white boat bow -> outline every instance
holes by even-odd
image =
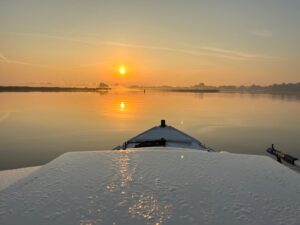
[[[207,151],[212,151],[212,149],[208,148],[203,144],[199,141],[193,137],[171,126],[165,124],[165,120],[161,120],[160,126],[156,126],[132,138],[125,142],[121,145],[114,148],[114,150],[117,150],[130,148],[151,147],[159,146],[163,147],[184,148],[193,149],[197,149]]]

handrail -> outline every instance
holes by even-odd
[[[274,148],[274,144],[272,144],[271,147],[269,147],[266,151],[271,154],[275,156],[276,156],[278,162],[281,163],[282,163],[282,159],[283,160],[288,163],[294,166],[296,166],[300,167],[300,160],[297,158],[287,154],[283,153],[279,151]]]

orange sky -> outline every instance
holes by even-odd
[[[100,82],[128,85],[138,84],[145,85],[190,85],[201,82],[212,85],[235,84],[268,84],[286,82],[299,82],[299,67],[300,52],[298,47],[300,19],[299,11],[300,3],[290,0],[282,2],[258,1],[243,3],[237,0],[231,0],[225,4],[218,1],[134,1],[125,2],[121,1],[79,1],[71,5],[66,0],[46,2],[30,0],[25,2],[15,1],[0,1],[0,85],[18,84],[35,85],[94,85]],[[120,76],[118,69],[123,65],[127,70],[126,76]]]

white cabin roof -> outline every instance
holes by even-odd
[[[4,189],[21,179],[29,175],[40,167],[41,166],[37,166],[33,167],[29,167],[25,168],[13,169],[8,170],[0,171],[0,191]]]
[[[226,224],[230,225],[239,224],[299,224],[300,218],[300,178],[298,174],[265,156],[243,155],[227,153],[218,153],[176,148],[148,148],[146,149],[132,149],[121,151],[76,152],[65,154],[44,166],[0,192],[0,224],[43,224],[47,225],[102,224]]]

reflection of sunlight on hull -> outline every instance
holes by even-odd
[[[136,165],[133,165],[133,168],[130,168],[129,165],[130,158],[129,158],[128,154],[126,154],[120,153],[122,154],[119,159],[117,163],[118,167],[118,175],[117,173],[118,178],[114,177],[112,182],[107,185],[106,187],[109,192],[113,192],[118,191],[121,193],[119,194],[126,194],[126,189],[128,185],[132,180],[133,182],[133,174],[135,173]],[[120,182],[116,182],[117,179]]]
[[[133,181],[133,177],[132,177],[135,171],[135,167],[131,170],[130,171],[129,164],[130,159],[129,159],[128,155],[124,155],[123,157],[120,157],[119,164],[120,172],[120,176],[121,186],[122,188],[127,187],[128,183],[132,181]]]
[[[160,201],[158,197],[153,190],[145,190],[144,177],[135,177],[137,165],[134,152],[126,150],[127,151],[121,151],[120,154],[119,160],[115,162],[118,170],[111,181],[106,187],[107,191],[113,194],[117,194],[117,201],[115,204],[116,211],[118,207],[125,208],[128,214],[134,219],[141,220],[145,220],[146,224],[152,224],[156,225],[161,224],[171,218],[171,212],[172,206],[166,201]]]
[[[171,218],[171,208],[172,208],[171,204],[160,202],[156,196],[154,195],[149,195],[142,193],[136,201],[136,203],[131,206],[128,210],[129,214],[134,218],[139,218],[143,219],[147,221],[147,224],[153,224],[158,225]]]

